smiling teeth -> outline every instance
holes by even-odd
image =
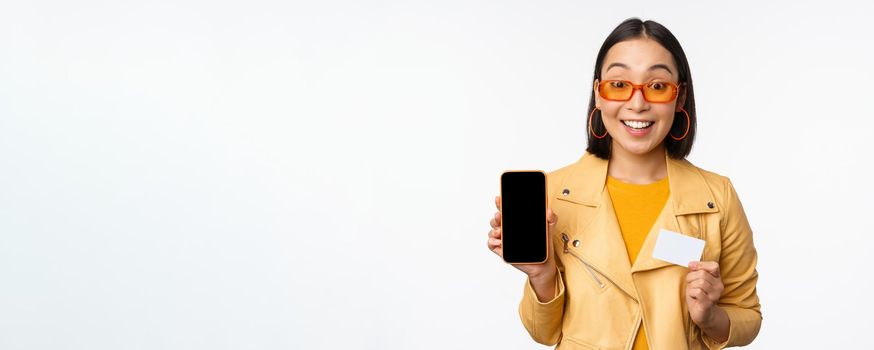
[[[646,128],[653,124],[653,122],[649,121],[643,122],[645,121],[623,121],[624,124],[632,128],[637,129],[641,129]]]

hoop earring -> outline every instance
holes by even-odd
[[[687,126],[684,134],[680,137],[675,137],[671,132],[670,136],[676,141],[680,141],[684,139],[688,134],[690,130],[691,122],[688,112],[681,108],[681,113],[682,111],[685,115],[687,119]]]
[[[589,121],[589,128],[591,135],[595,137],[595,138],[602,139],[607,136],[607,133],[606,129],[604,134],[600,136],[596,135],[593,129],[592,124],[592,117],[594,113],[599,108],[595,108],[590,112]]]

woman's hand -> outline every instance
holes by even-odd
[[[712,338],[720,342],[728,338],[729,322],[727,315],[717,304],[724,289],[720,274],[719,263],[712,261],[694,261],[689,264],[690,271],[687,275],[686,296],[686,302],[690,316],[695,323]]]
[[[555,279],[556,268],[553,251],[553,243],[550,238],[547,245],[548,247],[548,257],[546,262],[539,264],[511,264],[516,268],[528,275],[532,282],[539,281],[549,281],[550,283]],[[489,233],[488,248],[497,255],[503,258],[502,243],[502,220],[500,212],[501,206],[501,196],[495,197],[495,207],[499,210],[490,221],[490,225],[492,228]],[[558,218],[548,207],[546,214],[548,225],[548,237],[552,237],[553,231]]]

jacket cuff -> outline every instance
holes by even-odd
[[[556,294],[550,301],[541,302],[538,298],[531,282],[530,278],[526,278],[526,284],[525,291],[526,297],[530,297],[534,302],[533,304],[537,305],[540,307],[544,307],[551,311],[553,309],[557,306],[562,309],[563,305],[563,301],[565,292],[564,283],[560,272],[557,268],[556,271],[555,286]]]
[[[723,349],[727,347],[732,337],[733,328],[730,324],[729,329],[729,334],[727,339],[723,342],[719,343],[714,340],[708,335],[705,332],[701,331],[701,336],[704,343],[707,348],[711,350],[719,350]]]
[[[722,307],[729,319],[729,332],[727,340],[721,343],[716,342],[702,331],[701,336],[704,343],[709,350],[719,350],[727,347],[748,345],[758,332],[759,328],[760,322],[749,322],[750,310],[736,307],[726,306]]]
[[[556,287],[556,294],[551,300],[541,301],[538,299],[530,280],[530,278],[526,278],[522,300],[519,305],[519,312],[524,326],[535,341],[544,345],[553,345],[557,344],[560,338],[565,302],[565,287],[561,271],[557,270],[555,279]]]
[[[712,350],[720,350],[728,347],[732,339],[734,333],[736,333],[735,326],[735,322],[727,307],[718,306],[725,312],[729,322],[729,326],[728,335],[724,341],[718,342],[708,335],[704,330],[699,327],[701,340],[707,349]]]

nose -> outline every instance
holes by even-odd
[[[634,89],[633,93],[629,101],[626,102],[626,108],[633,111],[638,112],[646,110],[649,106],[648,102],[644,99],[643,93],[641,89]]]

